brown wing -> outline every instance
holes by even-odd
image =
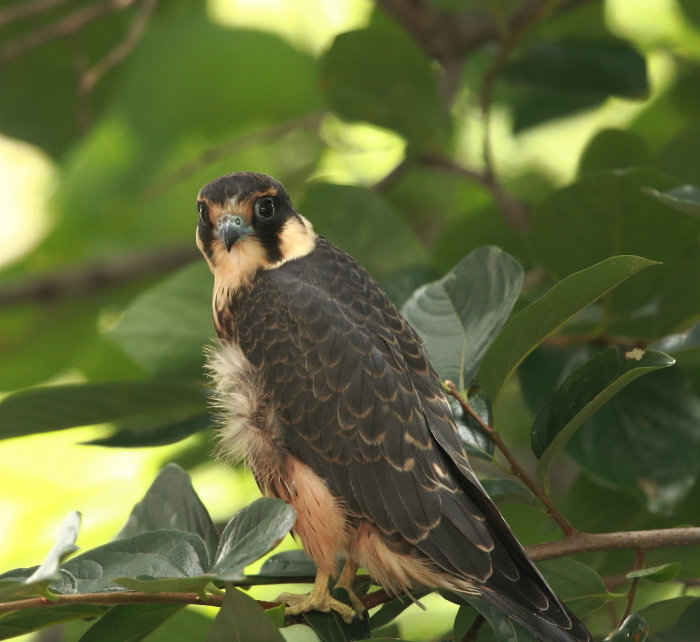
[[[289,451],[327,481],[330,491],[343,500],[353,515],[371,520],[386,536],[401,536],[450,574],[491,585],[498,595],[510,594],[528,609],[543,612],[560,626],[570,627],[569,617],[534,568],[470,470],[438,378],[425,355],[422,342],[361,265],[323,239],[309,256],[260,274],[250,294],[240,304],[235,317],[238,342],[250,361],[258,368],[285,424],[285,441]]]

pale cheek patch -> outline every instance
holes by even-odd
[[[276,267],[288,261],[300,258],[307,255],[312,252],[316,245],[317,237],[310,222],[303,217],[300,219],[293,217],[288,220],[283,227],[280,233],[280,251],[283,259],[272,267]]]
[[[338,555],[347,551],[347,526],[346,515],[339,500],[331,494],[325,482],[305,464],[293,457],[289,457],[286,473],[275,489],[277,496],[296,508],[297,518],[294,530],[301,540],[307,553],[314,560],[321,571],[335,576]]]

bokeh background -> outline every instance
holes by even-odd
[[[501,245],[529,268],[534,265],[528,251],[499,216],[490,191],[455,173],[415,167],[392,176],[414,143],[397,130],[353,118],[352,108],[336,109],[344,98],[333,93],[341,65],[331,64],[336,36],[374,24],[386,37],[388,59],[401,45],[407,58],[423,54],[370,0],[163,0],[150,8],[142,39],[88,91],[80,86],[88,69],[119,42],[143,9],[135,4],[89,24],[79,33],[0,59],[0,395],[35,385],[136,380],[151,376],[137,340],[119,341],[118,327],[133,300],[172,271],[198,259],[194,247],[195,195],[203,183],[231,170],[269,172],[284,182],[300,210],[341,247],[348,225],[376,229],[370,219],[386,221],[380,236],[357,241],[380,278],[425,256],[424,267],[402,280],[384,279],[398,302],[417,284],[439,276],[471,249],[486,244]],[[649,92],[620,98],[615,90],[563,98],[554,91],[528,94],[516,83],[498,83],[491,118],[492,145],[501,182],[524,203],[535,205],[556,189],[575,180],[583,157],[603,168],[615,153],[664,171],[685,182],[700,184],[700,13],[695,0],[606,0],[586,3],[573,20],[556,22],[552,32],[624,38],[646,60]],[[149,448],[102,447],[83,443],[111,434],[110,426],[93,426],[0,441],[0,570],[31,565],[41,560],[68,511],[83,512],[82,548],[103,543],[115,534],[164,462],[177,461],[191,472],[195,487],[216,520],[224,521],[259,494],[249,474],[206,457],[212,447],[209,433],[197,434],[175,444]],[[494,51],[486,45],[456,76],[449,115],[452,158],[465,166],[481,169],[482,124],[478,102],[478,82]],[[7,24],[1,21],[11,2],[0,2],[0,48],[76,10],[59,7]],[[525,448],[528,436],[517,429],[531,420],[514,384],[505,409],[515,441]],[[412,607],[404,617],[405,625],[420,640],[421,612]],[[577,469],[570,459],[557,471],[563,485],[572,483]],[[479,5],[477,1],[435,0],[435,6],[461,9]],[[424,57],[407,74],[429,74],[436,68]],[[699,311],[697,278],[684,321]],[[49,283],[32,292],[30,285],[47,276],[58,276],[59,286]],[[160,375],[167,377],[168,363],[159,363]],[[380,63],[368,55],[365,70]],[[419,242],[403,242],[411,232]],[[600,144],[600,159],[590,143]]]

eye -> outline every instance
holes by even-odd
[[[208,208],[206,203],[198,203],[197,207],[199,212],[200,220],[203,222],[211,222],[209,221],[208,212]]]
[[[269,219],[273,216],[275,212],[274,203],[272,198],[266,197],[258,200],[255,205],[255,214],[265,219]]]

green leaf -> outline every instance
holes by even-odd
[[[319,636],[323,642],[355,642],[371,638],[368,617],[356,618],[350,623],[346,623],[338,613],[334,611],[327,613],[316,611],[308,611],[303,614],[304,618]],[[348,594],[345,589],[332,589],[331,596],[351,606]]]
[[[475,608],[469,605],[460,606],[454,621],[453,636],[456,642],[461,642],[464,637],[480,614]]]
[[[497,642],[527,642],[518,637],[514,629],[512,621],[504,614],[481,598],[473,597],[465,597],[464,599],[481,613],[492,628],[494,634]]]
[[[397,617],[406,609],[415,602],[406,595],[393,599],[380,606],[382,607],[369,617],[369,628],[373,631],[385,626],[391,622]],[[433,592],[427,589],[423,591],[412,591],[411,594],[416,601]]]
[[[683,185],[664,192],[650,188],[642,188],[643,192],[655,198],[662,203],[670,207],[679,212],[696,218],[700,218],[700,187],[692,185]]]
[[[299,577],[304,576],[315,577],[317,570],[316,564],[307,555],[303,549],[297,549],[282,552],[268,558],[263,564],[258,572],[258,576],[270,577]]]
[[[652,567],[640,569],[626,574],[627,579],[642,578],[658,583],[663,583],[668,582],[676,578],[682,565],[678,562]]]
[[[419,147],[434,147],[444,126],[436,75],[430,61],[409,36],[397,28],[372,28],[344,33],[336,37],[331,48],[324,56],[321,63],[321,84],[333,109],[343,118],[371,123],[397,132]]]
[[[0,401],[0,439],[65,429],[75,427],[136,419],[168,410],[178,409],[184,412],[201,412],[207,410],[206,391],[199,386],[189,384],[148,382],[126,382],[52,386],[30,389],[11,394]]]
[[[117,326],[110,333],[111,337],[135,362],[151,375],[170,378],[202,379],[203,348],[214,336],[211,318],[211,306],[213,278],[205,261],[198,261],[141,294],[127,309]]]
[[[588,566],[570,558],[560,558],[560,559],[537,562],[537,566],[556,595],[565,602],[570,609],[579,617],[583,617],[603,605],[607,599],[613,597],[606,589],[599,575]]]
[[[700,230],[700,221],[673,211],[642,192],[644,187],[665,191],[676,186],[675,181],[655,171],[640,169],[628,169],[603,172],[587,176],[575,183],[554,192],[532,211],[530,227],[527,234],[532,254],[540,264],[559,278],[567,276],[616,255],[634,255],[669,264],[681,258],[685,249],[694,244]],[[657,293],[669,268],[665,267],[636,277],[615,293],[613,311],[633,311],[651,300]]]
[[[28,584],[27,580],[38,570],[38,566],[26,568],[19,568],[0,574],[0,602],[12,601],[26,597],[35,597],[39,594],[46,595],[46,585],[51,594],[68,594],[76,592],[76,580],[71,574],[63,569],[59,569],[55,579],[48,584]]]
[[[116,423],[114,432],[108,436],[84,442],[87,445],[94,445],[117,448],[132,448],[155,447],[175,443],[193,435],[211,428],[213,421],[209,413],[201,413],[183,418],[172,418],[171,413],[136,420]]]
[[[202,609],[194,607],[180,610],[173,616],[169,618],[153,633],[148,638],[148,642],[198,642],[204,639],[214,619],[207,616],[202,613]]]
[[[285,622],[285,611],[286,609],[285,604],[281,604],[276,607],[265,609],[265,613],[278,628],[278,629],[283,627]]]
[[[0,621],[0,641],[22,635],[63,622],[80,619],[88,619],[98,617],[108,612],[109,608],[104,606],[75,604],[71,605],[51,606],[34,609],[23,610],[4,614]]]
[[[539,481],[548,487],[548,473],[552,462],[564,449],[574,432],[592,415],[627,384],[646,373],[673,365],[676,360],[660,352],[635,349],[619,354],[617,349],[613,348],[597,355],[569,376],[549,400],[536,418],[531,431],[531,443],[533,452],[538,459],[537,476]]]
[[[522,284],[523,271],[520,265],[509,255],[495,247],[484,247],[474,251],[461,260],[445,277],[438,281],[419,288],[403,306],[402,312],[424,340],[432,362],[441,378],[452,380],[461,391],[469,386],[485,354],[505,323],[519,295]]]
[[[696,323],[687,330],[683,332],[667,336],[657,340],[648,345],[648,349],[673,354],[698,347],[700,344],[700,323]]]
[[[0,601],[39,594],[51,599],[52,593],[48,590],[51,584],[55,582],[64,583],[66,578],[60,573],[59,566],[63,560],[78,549],[75,543],[80,529],[81,513],[74,511],[67,516],[51,549],[41,565],[34,570],[28,577],[21,582],[9,581],[8,574],[4,574],[0,587]]]
[[[199,535],[177,530],[156,530],[125,539],[117,540],[88,551],[68,561],[63,567],[76,578],[78,593],[85,593],[124,590],[114,583],[117,579],[124,586],[123,578],[139,578],[145,580],[152,578],[169,578],[188,579],[202,576],[209,564],[206,545]]]
[[[590,173],[605,170],[621,169],[644,166],[649,164],[649,153],[643,138],[629,131],[618,129],[605,129],[598,132],[587,145],[579,160],[578,175],[583,176]]]
[[[652,372],[628,385],[592,416],[572,437],[567,447],[569,454],[596,478],[607,485],[634,495],[653,513],[669,513],[691,488],[700,473],[700,447],[697,436],[697,427],[700,423],[700,398],[691,391],[689,382],[679,368],[669,368]]]
[[[210,561],[215,558],[219,537],[211,517],[194,489],[189,475],[177,465],[172,463],[165,466],[158,475],[142,500],[135,505],[126,523],[115,539],[126,539],[149,531],[173,529],[194,533],[200,536],[206,544]]]
[[[241,591],[229,585],[227,588],[223,603],[206,637],[206,642],[250,642],[254,640],[258,642],[284,642],[284,638],[270,618],[265,613],[256,601]]]
[[[448,400],[453,417],[464,447],[468,455],[490,461],[494,459],[495,444],[482,429],[477,421],[465,412],[457,400],[449,395]],[[480,390],[468,396],[468,401],[472,408],[486,425],[492,425],[491,405],[488,399]]]
[[[648,625],[644,618],[637,613],[633,613],[627,618],[619,629],[609,638],[609,642],[645,642],[649,630]]]
[[[220,539],[214,566],[210,570],[210,574],[221,580],[230,581],[242,579],[244,568],[271,550],[288,534],[296,519],[296,512],[293,507],[278,499],[272,498],[260,498],[237,513],[227,525]]]
[[[538,89],[561,90],[569,92],[595,94],[602,96],[612,95],[633,98],[644,98],[649,92],[645,58],[624,41],[615,39],[540,41],[518,59],[505,66],[502,72],[503,78],[514,83]]]
[[[651,604],[640,610],[638,614],[648,623],[650,631],[654,633],[671,629],[689,606],[695,602],[696,598],[691,596],[682,596],[670,599],[658,601]]]
[[[536,502],[530,491],[516,481],[509,479],[480,479],[481,483],[487,493],[496,504],[522,503],[535,506]]]
[[[504,329],[491,346],[484,357],[479,370],[480,385],[494,402],[506,381],[526,356],[545,339],[579,312],[634,274],[655,263],[647,259],[634,256],[621,256],[611,258],[562,280],[543,296],[517,315]]]
[[[700,24],[700,8],[694,0],[679,0],[678,4],[682,9],[688,19],[696,23],[696,24]]]
[[[657,312],[655,316],[656,326],[655,331],[660,334],[683,331],[690,325],[700,320],[700,246],[696,246],[688,251],[674,266],[661,289]]]
[[[299,205],[299,210],[312,221],[315,230],[352,256],[376,278],[387,277],[402,269],[428,263],[428,253],[399,213],[382,197],[366,189],[354,186],[317,183],[308,189],[305,200]]]
[[[300,624],[295,624],[279,630],[286,642],[322,642],[321,640],[312,628],[306,625]]]
[[[154,631],[173,615],[184,608],[184,605],[176,604],[125,604],[116,606],[96,623],[80,638],[79,642],[140,642]]]

